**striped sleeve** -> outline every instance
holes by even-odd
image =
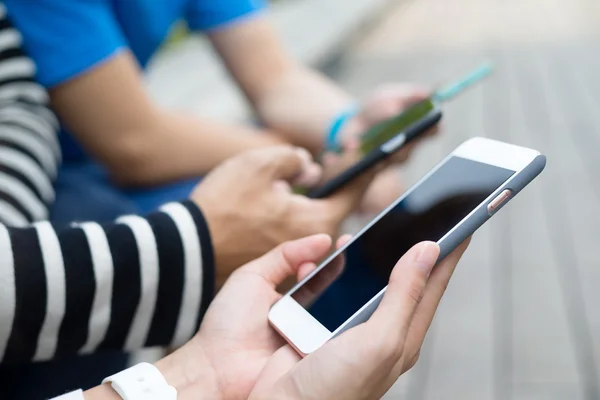
[[[145,218],[134,216],[121,217],[113,223],[102,225],[90,222],[59,228],[47,222],[40,222],[25,228],[9,228],[0,224],[0,359],[2,363],[38,361],[74,354],[85,354],[106,348],[131,350],[149,346],[178,346],[191,338],[196,331],[213,295],[214,287],[214,263],[209,231],[202,213],[193,202],[170,203]]]
[[[14,29],[7,18],[5,8],[0,1],[0,222],[12,226],[24,226],[29,222],[47,219],[49,206],[54,200],[55,195],[52,183],[56,176],[58,163],[60,162],[60,149],[57,136],[59,124],[49,106],[49,98],[44,88],[34,81],[35,73],[35,66],[32,60],[25,55],[22,49],[22,38],[18,31]]]

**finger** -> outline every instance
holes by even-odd
[[[295,300],[305,308],[310,306],[342,273],[345,266],[345,262],[346,258],[344,253],[341,253],[333,259],[307,281],[303,284],[302,289],[296,292],[294,296]],[[315,265],[309,273],[313,271],[316,267]]]
[[[430,327],[438,306],[459,261],[466,250],[470,241],[470,237],[446,257],[435,267],[430,276],[426,285],[423,297],[416,309],[406,342],[406,349],[412,349],[415,354],[421,346]]]
[[[324,170],[322,179],[326,180],[330,179],[346,170],[350,167],[358,162],[363,156],[357,151],[345,151],[342,153],[337,154],[331,153],[325,153],[323,159],[323,166]]]
[[[413,86],[411,89],[401,94],[397,97],[397,100],[404,109],[414,104],[422,101],[428,98],[432,94],[431,90],[426,88],[417,86]]]
[[[331,245],[331,238],[327,235],[323,234],[319,234],[284,243],[278,246],[274,249],[263,256],[241,268],[241,272],[248,272],[260,275],[268,284],[274,288],[290,276],[295,275],[302,264],[309,262],[313,263],[321,259],[329,252]]]
[[[276,383],[294,367],[302,358],[291,346],[285,345],[276,351],[270,358],[267,364],[260,373],[255,386],[252,392],[259,393],[264,390],[269,391],[276,386]]]
[[[365,118],[372,123],[377,123],[401,112],[410,106],[426,99],[431,95],[431,90],[418,85],[408,84],[388,84],[378,89],[367,102],[370,106],[367,107]]]
[[[382,96],[390,97],[395,99],[405,107],[414,103],[422,101],[429,97],[432,93],[431,89],[421,85],[415,84],[400,83],[398,84],[392,84],[382,90],[385,92]]]
[[[359,137],[356,137],[352,136],[354,137],[349,137],[343,141],[343,147],[344,151],[349,151],[351,152],[356,151],[360,148],[361,142]]]
[[[390,376],[399,375],[411,368],[416,361],[427,332],[431,325],[434,316],[442,297],[459,260],[466,249],[471,238],[469,238],[437,265],[431,273],[424,292],[423,297],[416,309],[404,343],[403,356],[395,365]]]
[[[339,159],[339,155],[335,153],[329,152],[324,152],[321,158],[321,164],[326,167],[330,166],[334,166],[338,161]]]
[[[398,262],[392,272],[388,286],[381,303],[369,321],[372,326],[384,335],[392,335],[397,338],[397,342],[403,342],[410,326],[414,313],[422,298],[429,275],[439,256],[439,246],[432,242],[423,242],[410,249]]]
[[[293,179],[292,184],[296,186],[305,187],[312,187],[319,183],[321,179],[322,175],[322,166],[312,163],[306,166],[298,176]]]
[[[309,153],[304,149],[296,147],[286,146],[274,146],[272,147],[253,151],[253,156],[260,160],[257,164],[266,172],[260,175],[267,180],[292,180],[306,172],[314,163]]]
[[[314,263],[304,263],[298,268],[297,279],[299,281],[300,281],[307,277],[310,273],[316,269],[317,265]]]
[[[278,180],[274,182],[273,183],[273,189],[277,192],[287,193],[291,193],[293,192],[292,185],[287,181],[282,180]]]
[[[314,161],[310,153],[306,150],[301,148],[297,148],[298,152],[303,164],[301,171],[293,180],[293,184],[296,185],[306,187],[311,187],[317,184],[321,178],[322,174],[322,167]]]
[[[339,249],[352,239],[352,235],[350,234],[343,234],[337,239],[336,244],[336,249]]]
[[[368,123],[372,125],[389,119],[397,115],[406,109],[408,102],[405,102],[404,99],[391,97],[393,98],[379,99],[377,107],[373,107],[369,112],[367,118]]]
[[[298,281],[300,281],[307,277],[310,273],[316,269],[317,265],[314,263],[304,263],[299,267],[297,277]],[[347,243],[353,236],[349,234],[345,234],[340,236],[336,242],[336,247],[338,249]],[[339,264],[333,267],[332,273],[333,276],[337,276],[343,267],[345,260],[343,259],[337,260],[336,258],[335,262]],[[324,279],[324,281],[328,281],[328,279]]]

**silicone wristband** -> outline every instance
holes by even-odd
[[[148,363],[141,363],[108,377],[102,381],[103,384],[110,382],[113,389],[120,395],[123,400],[177,400],[177,393],[176,389],[168,385],[167,381],[156,367]]]
[[[353,107],[338,114],[331,125],[328,133],[326,139],[325,150],[331,152],[340,152],[341,148],[338,142],[338,137],[339,133],[346,122],[355,116],[358,112],[358,107]]]

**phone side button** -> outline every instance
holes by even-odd
[[[506,202],[506,200],[510,197],[512,193],[510,189],[505,189],[507,190],[502,191],[499,195],[490,202],[487,207],[488,211],[488,212],[491,216],[502,204]]]
[[[388,154],[390,154],[394,152],[402,146],[406,141],[406,133],[402,133],[398,135],[391,139],[383,145],[381,147],[382,151],[383,151]]]

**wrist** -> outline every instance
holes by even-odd
[[[324,146],[326,151],[335,152],[341,152],[341,142],[342,132],[346,131],[347,127],[355,119],[360,109],[355,105],[348,107],[334,116],[326,133]]]
[[[192,340],[186,345],[170,355],[160,360],[154,364],[165,379],[168,385],[176,389],[178,400],[199,400],[206,399],[215,400],[221,398],[217,376],[202,348]],[[86,400],[122,400],[120,395],[113,389],[110,383],[105,383],[85,392],[84,395]]]
[[[84,392],[84,398],[87,400],[122,400],[118,393],[113,389],[109,383],[105,383]]]
[[[194,338],[191,341],[173,353],[155,363],[155,367],[159,370],[169,385],[175,388],[178,394],[178,400],[186,400],[190,399],[198,400],[207,399],[216,400],[221,398],[220,388],[217,375],[210,361],[199,343]]]

